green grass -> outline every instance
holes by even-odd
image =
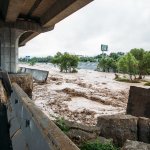
[[[130,80],[126,78],[116,78],[115,80],[120,82],[133,83],[141,83],[137,80]]]
[[[105,144],[101,143],[99,142],[101,141],[96,140],[95,141],[89,142],[87,142],[81,145],[80,149],[83,150],[119,150],[119,148],[116,148],[113,144],[109,142],[110,143],[103,143]]]
[[[65,133],[69,131],[70,129],[66,124],[64,118],[58,118],[56,121],[56,125]]]
[[[148,82],[143,85],[147,86],[150,86],[150,82]]]

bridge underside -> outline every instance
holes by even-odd
[[[68,16],[81,8],[92,1],[93,0],[0,0],[0,56],[1,54],[0,60],[0,64],[1,68],[9,72],[13,72],[14,74],[17,70],[18,50],[18,46],[23,46],[30,40],[41,33],[49,31],[53,29],[55,25],[56,24]]]

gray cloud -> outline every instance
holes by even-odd
[[[65,51],[70,52],[75,54],[90,55],[96,55],[100,53],[100,45],[103,43],[109,45],[109,52],[116,51],[122,51],[126,52],[135,47],[139,48],[143,48],[150,51],[150,8],[149,10],[150,4],[150,0],[96,0],[91,3],[82,9],[78,11],[64,20],[57,24],[54,30],[50,32],[44,33],[35,38],[29,42],[28,42],[26,46],[19,49],[20,56],[30,55],[33,56],[39,56],[54,55],[58,51],[64,52]]]

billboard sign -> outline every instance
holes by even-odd
[[[101,51],[108,51],[108,45],[101,44]]]

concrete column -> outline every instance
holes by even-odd
[[[17,72],[18,56],[18,41],[20,36],[23,32],[22,30],[14,28],[4,27],[2,28],[0,28],[0,65],[1,69],[2,69],[10,73],[15,73]]]

